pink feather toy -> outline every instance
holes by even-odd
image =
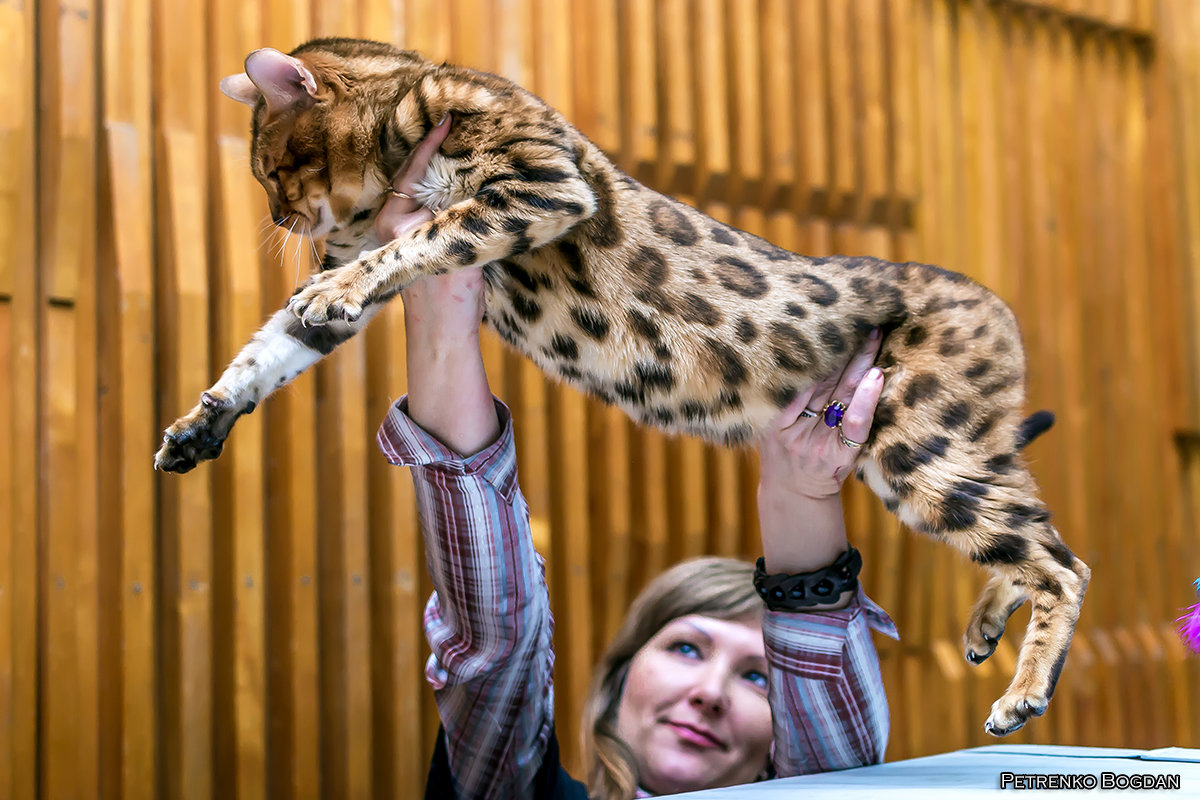
[[[1182,640],[1193,652],[1200,653],[1200,603],[1196,603],[1189,608],[1185,614],[1177,619],[1179,634]],[[1193,584],[1200,595],[1200,578]]]

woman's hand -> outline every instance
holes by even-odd
[[[815,499],[836,495],[840,490],[858,453],[857,449],[844,443],[864,443],[868,437],[874,412],[883,387],[882,373],[872,366],[881,345],[877,328],[840,375],[831,376],[798,395],[775,419],[761,445],[761,480],[778,483],[781,489],[793,491]],[[823,417],[823,409],[835,401],[845,406],[840,428],[828,428]]]
[[[872,366],[881,344],[877,329],[840,374],[831,376],[798,395],[774,420],[760,445],[760,477],[758,500],[764,556],[768,572],[808,572],[831,564],[847,546],[840,491],[859,452],[855,444],[865,443],[883,386],[882,372]],[[827,405],[836,401],[846,406],[840,427],[828,428],[822,414]]]
[[[400,292],[405,306],[406,346],[409,392],[409,415],[416,423],[448,447],[463,456],[478,452],[497,438],[500,430],[479,347],[479,330],[484,312],[484,289],[481,267],[470,267],[420,279]],[[434,217],[432,212],[414,199],[415,189],[452,126],[449,114],[420,142],[393,182],[393,191],[374,223],[381,242],[404,236]]]

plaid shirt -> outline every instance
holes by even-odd
[[[459,798],[521,798],[538,771],[553,724],[553,627],[543,561],[534,548],[528,525],[528,508],[517,484],[515,451],[510,412],[499,400],[495,402],[503,430],[497,442],[468,458],[459,457],[415,424],[406,414],[407,400],[403,397],[389,412],[378,433],[379,446],[390,464],[411,467],[425,540],[427,564],[435,589],[425,608],[425,629],[432,651],[424,672],[432,685],[445,731],[451,766]],[[779,777],[818,772],[881,762],[888,738],[888,710],[870,627],[896,638],[894,622],[861,591],[848,607],[835,611],[800,613],[766,612],[762,629],[770,674],[769,702],[774,713],[774,764]]]

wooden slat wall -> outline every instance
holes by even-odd
[[[1054,408],[1060,422],[1029,454],[1066,540],[1094,569],[1090,594],[1052,711],[1009,740],[1120,746],[1200,745],[1200,660],[1185,655],[1170,626],[1200,570],[1200,9],[1192,0],[378,0],[199,4],[166,0],[0,2],[6,72],[0,128],[0,650],[0,798],[394,798],[419,791],[438,718],[425,681],[421,612],[428,590],[410,479],[377,456],[373,429],[405,386],[402,308],[391,308],[362,336],[240,424],[222,459],[183,477],[153,474],[150,460],[163,427],[185,410],[313,263],[310,246],[273,229],[247,166],[247,113],[215,88],[258,45],[288,49],[317,34],[373,37],[512,78],[548,99],[638,179],[777,243],[813,255],[841,252],[932,262],[976,276],[1011,303],[1022,321],[1031,365],[1030,408]],[[537,545],[546,557],[557,623],[559,732],[570,768],[589,672],[638,588],[674,560],[704,552],[756,557],[755,457],[659,436],[557,384],[488,335],[483,346],[494,388],[514,409],[522,479]],[[959,636],[982,576],[946,548],[908,533],[858,485],[845,501],[852,538],[865,551],[867,588],[898,619],[904,640],[878,642],[893,715],[889,760],[989,742],[980,724],[1012,672],[1023,611],[992,660],[975,669],[961,661]]]

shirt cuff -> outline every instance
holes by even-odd
[[[857,592],[846,607],[834,610],[795,612],[766,610],[763,623],[764,642],[769,663],[802,677],[822,679],[839,677],[843,672],[847,636],[869,636],[868,629],[873,629],[894,639],[899,639],[897,628],[888,614],[866,595],[860,582]]]
[[[385,458],[391,465],[433,469],[455,475],[475,475],[487,481],[511,504],[518,490],[514,439],[511,414],[507,406],[493,396],[501,431],[497,440],[479,452],[466,457],[460,456],[414,422],[408,414],[408,398],[405,394],[391,406],[377,433],[377,443]]]

